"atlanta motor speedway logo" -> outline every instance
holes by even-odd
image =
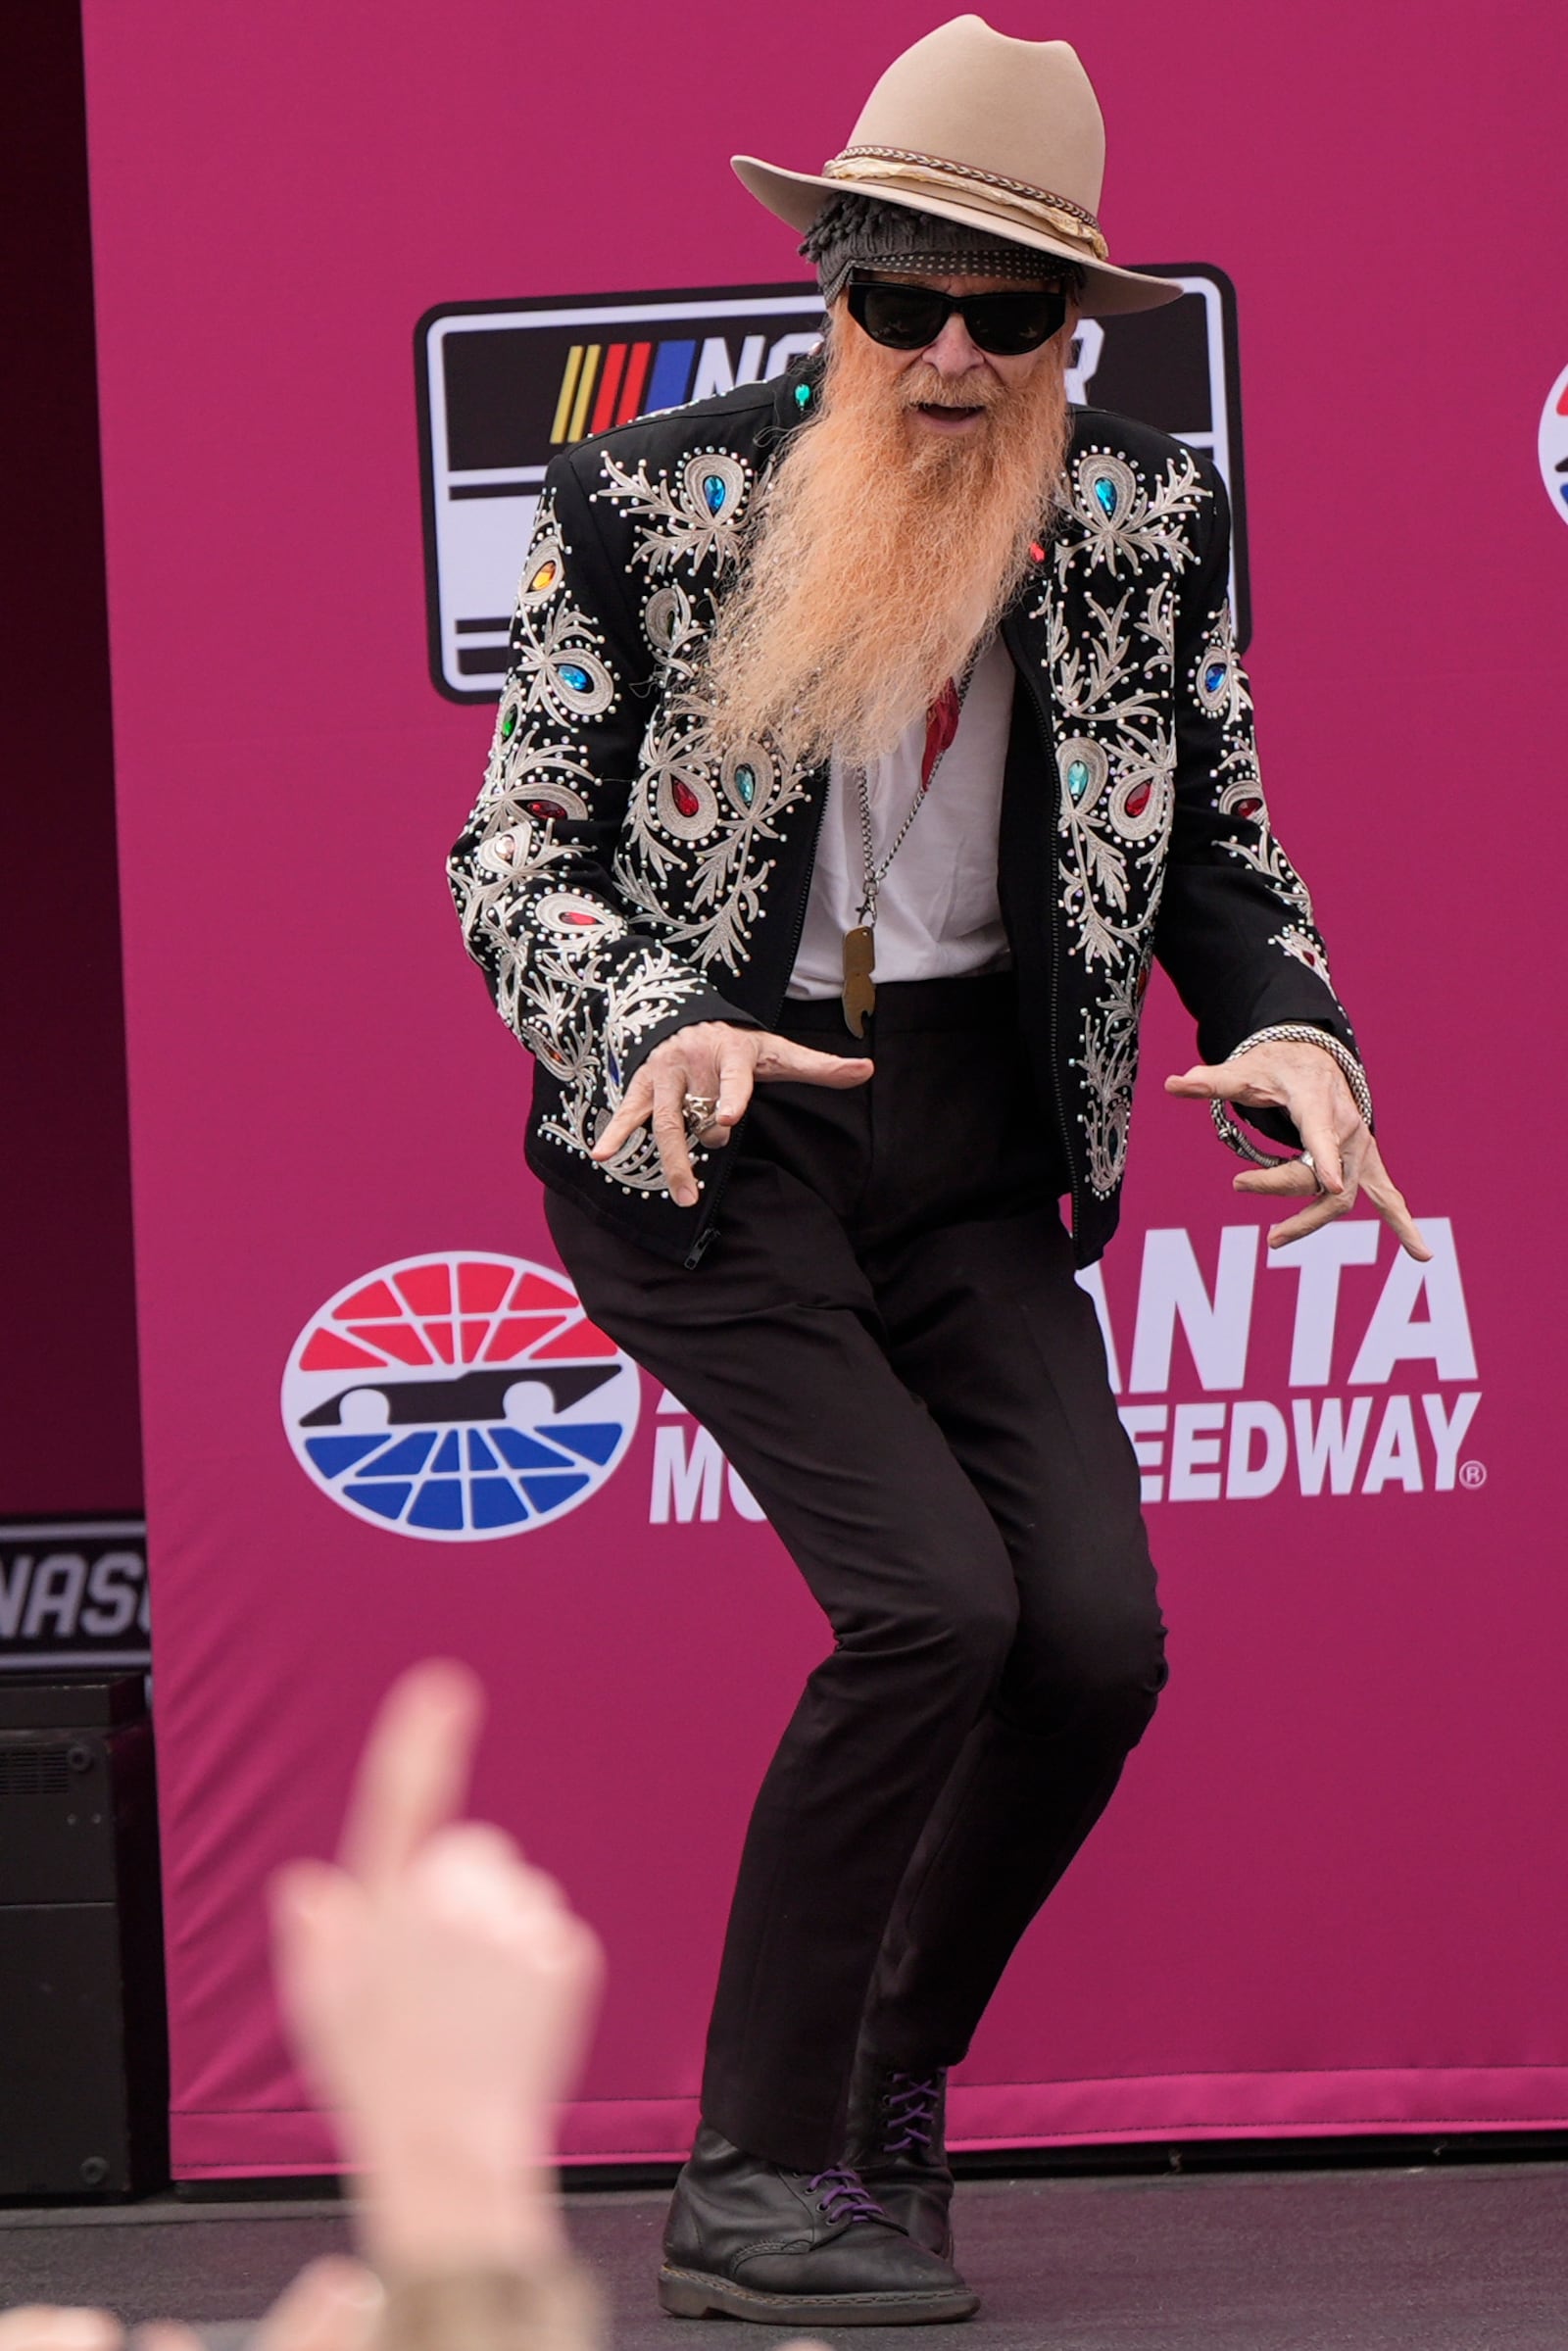
[[[587,1501],[614,1472],[634,1435],[639,1410],[639,1375],[627,1356],[587,1319],[569,1282],[557,1270],[511,1256],[453,1251],[412,1257],[382,1266],[349,1283],[311,1318],[292,1348],[282,1382],[282,1418],[297,1460],[313,1482],[338,1505],[383,1530],[436,1542],[472,1542],[535,1531]]]
[[[1145,1504],[1348,1496],[1467,1494],[1487,1485],[1487,1463],[1472,1448],[1482,1392],[1452,1222],[1423,1216],[1432,1261],[1408,1258],[1375,1218],[1348,1218],[1277,1254],[1266,1251],[1257,1225],[1148,1229],[1110,1298],[1102,1265],[1078,1276],[1100,1317],[1109,1383],[1139,1465]],[[532,1532],[595,1496],[623,1461],[638,1427],[639,1372],[590,1321],[559,1268],[469,1250],[410,1257],[358,1277],[312,1317],[292,1348],[282,1386],[282,1419],[300,1467],[336,1504],[388,1532],[452,1543]],[[647,1494],[650,1527],[762,1521],[763,1511],[710,1433],[672,1392],[656,1390]]]

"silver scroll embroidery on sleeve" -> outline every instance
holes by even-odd
[[[544,1133],[568,1148],[587,1154],[621,1096],[628,1051],[701,987],[701,978],[662,942],[635,943],[624,915],[603,897],[573,884],[582,857],[568,830],[586,818],[599,782],[591,763],[594,728],[616,707],[622,688],[608,660],[601,630],[570,599],[566,577],[569,555],[548,495],[541,505],[520,584],[513,627],[513,654],[480,796],[447,867],[468,952],[487,973],[501,1016],[564,1088],[560,1109],[543,1122]],[[643,1128],[606,1168],[610,1178],[632,1190],[662,1190],[663,1180],[650,1133]]]
[[[1328,980],[1306,892],[1271,830],[1256,764],[1250,692],[1234,645],[1228,601],[1215,610],[1191,677],[1176,676],[1179,576],[1197,561],[1194,528],[1208,495],[1190,454],[1176,452],[1154,477],[1118,451],[1097,446],[1080,453],[1070,469],[1070,510],[1054,535],[1052,575],[1030,614],[1047,627],[1047,662],[1056,713],[1060,900],[1067,951],[1094,978],[1073,1061],[1082,1079],[1081,1115],[1088,1177],[1095,1194],[1108,1198],[1122,1179],[1138,1053],[1139,1012],[1150,970],[1175,804],[1177,698],[1185,693],[1220,724],[1222,749],[1213,775],[1214,807],[1231,821],[1224,848],[1259,872],[1279,897],[1289,919],[1270,942]]]

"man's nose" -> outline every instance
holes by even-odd
[[[983,363],[984,356],[972,339],[961,314],[955,312],[949,316],[939,336],[924,350],[923,359],[945,377],[956,377],[967,372]]]

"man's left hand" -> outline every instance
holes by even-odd
[[[1259,1046],[1219,1065],[1200,1065],[1164,1081],[1167,1093],[1205,1101],[1224,1100],[1246,1106],[1282,1108],[1293,1120],[1313,1164],[1293,1157],[1272,1168],[1258,1167],[1235,1176],[1234,1189],[1250,1194],[1286,1197],[1312,1196],[1307,1205],[1267,1231],[1268,1248],[1278,1249],[1349,1211],[1363,1192],[1411,1256],[1425,1262],[1433,1254],[1384,1165],[1377,1143],[1360,1116],[1343,1073],[1330,1053],[1310,1044],[1284,1042]]]

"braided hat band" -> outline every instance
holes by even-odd
[[[956,274],[993,275],[1036,282],[1056,279],[1070,292],[1082,288],[1084,272],[1071,262],[983,232],[936,215],[920,213],[862,194],[848,192],[830,197],[814,219],[798,250],[815,265],[825,306],[831,306],[856,268]]]
[[[892,244],[860,257],[888,269],[909,253],[941,255],[950,272],[974,267],[975,247],[952,254],[935,221],[952,222],[980,240],[988,272],[1023,275],[1024,267],[1007,247],[1042,256],[1051,268],[1076,264],[1084,274],[1072,297],[1081,315],[1096,318],[1154,308],[1181,299],[1181,282],[1113,264],[1100,220],[1105,146],[1103,119],[1090,78],[1070,42],[1014,38],[997,31],[975,13],[965,13],[926,34],[893,60],[876,81],[840,149],[815,170],[788,169],[754,155],[733,155],[732,167],[748,190],[802,237],[833,196],[850,192],[882,200],[918,219],[906,244]],[[842,256],[827,252],[826,283],[836,290],[843,285]]]

